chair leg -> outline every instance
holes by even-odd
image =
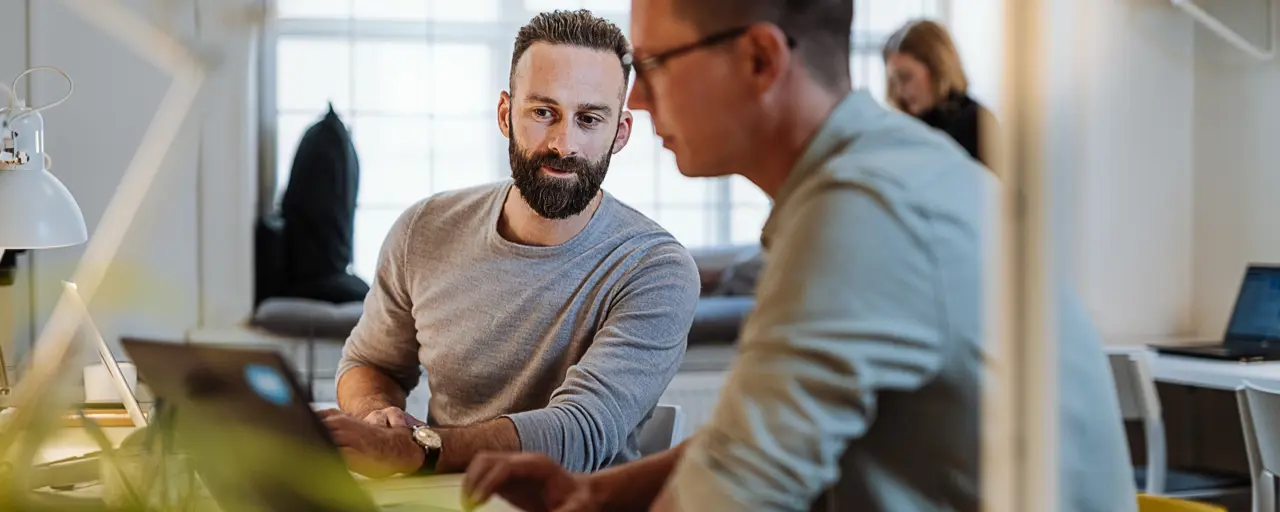
[[[1256,486],[1253,493],[1253,512],[1277,512],[1276,507],[1276,491],[1277,481],[1276,476],[1269,471],[1263,470],[1257,479]]]
[[[314,389],[315,361],[315,330],[314,324],[309,327],[309,334],[306,345],[307,356],[306,371],[306,384],[309,403],[315,401]]]

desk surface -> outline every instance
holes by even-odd
[[[370,480],[357,477],[376,503],[385,507],[397,505],[429,505],[434,509],[449,511],[461,511],[461,487],[462,475],[440,475],[393,478],[378,480]],[[83,430],[78,428],[67,428],[59,430],[48,439],[37,456],[37,462],[42,462],[76,456],[96,451],[97,447]],[[58,494],[71,498],[100,498],[103,490],[99,483],[78,488],[72,491]],[[113,444],[117,444],[133,431],[133,427],[114,427],[103,429]],[[507,512],[517,510],[501,500],[495,500],[479,510],[493,512]]]
[[[1151,354],[1151,369],[1155,380],[1159,382],[1222,390],[1233,390],[1248,382],[1263,388],[1280,389],[1280,362],[1263,362],[1249,363],[1160,354],[1147,347],[1146,343],[1177,345],[1196,341],[1185,339],[1174,339],[1170,340],[1149,340],[1145,342],[1128,342],[1110,345],[1108,351],[1115,352],[1145,350]]]

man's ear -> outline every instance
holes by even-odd
[[[497,110],[498,120],[498,127],[505,138],[511,138],[510,115],[512,106],[510,94],[506,91],[501,91]]]
[[[631,112],[627,110],[623,110],[620,117],[618,128],[613,147],[612,153],[616,154],[622,150],[626,145],[630,138],[633,125],[633,116]]]
[[[774,84],[780,80],[790,66],[793,56],[787,41],[787,36],[775,25],[763,23],[759,23],[752,26],[740,40],[750,59],[750,70],[751,82],[757,90],[762,93],[772,88]]]

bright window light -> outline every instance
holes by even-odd
[[[351,130],[361,165],[361,181],[355,230],[355,273],[368,280],[372,277],[381,243],[399,213],[418,200],[439,192],[490,182],[509,176],[507,143],[498,130],[494,112],[499,92],[507,88],[511,49],[516,30],[539,11],[587,8],[628,30],[629,0],[277,0],[278,38],[273,44],[275,68],[268,71],[275,118],[265,124],[275,131],[263,140],[276,154],[275,168],[263,170],[275,176],[278,197],[287,183],[294,152],[304,130],[323,115],[330,101]],[[622,201],[656,220],[690,248],[757,242],[770,207],[769,199],[744,179],[691,179],[678,173],[673,154],[661,147],[646,113],[636,113],[631,143],[614,157],[603,187]],[[878,47],[890,32],[911,18],[940,16],[942,0],[865,0],[857,3],[851,69],[855,86],[868,88],[879,100],[884,97],[884,71]]]

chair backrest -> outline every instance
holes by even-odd
[[[642,456],[649,456],[670,449],[683,441],[683,412],[679,406],[659,404],[655,409],[650,419],[645,424],[638,436],[638,447]]]
[[[1246,382],[1244,388],[1247,410],[1250,419],[1259,461],[1261,469],[1275,473],[1280,473],[1280,392],[1259,388],[1250,383]]]
[[[1166,442],[1160,401],[1148,363],[1150,353],[1146,351],[1125,350],[1108,354],[1118,395],[1122,416],[1127,421],[1140,421],[1143,425],[1146,441],[1146,485],[1142,491],[1148,494],[1156,495],[1164,493],[1167,468]]]
[[[1245,398],[1241,413],[1243,420],[1247,412],[1248,426],[1245,430],[1246,447],[1250,452],[1250,461],[1251,471],[1255,484],[1255,510],[1275,510],[1275,475],[1280,475],[1280,391],[1262,389],[1246,381],[1243,391]]]
[[[1274,512],[1274,505],[1270,490],[1273,484],[1267,472],[1263,468],[1258,443],[1258,439],[1248,394],[1245,387],[1236,388],[1236,395],[1247,458],[1251,476],[1253,507],[1254,512]]]
[[[1153,379],[1149,371],[1146,352],[1131,351],[1109,353],[1108,355],[1116,386],[1123,419],[1127,421],[1142,420],[1153,417],[1160,418],[1160,405]]]

